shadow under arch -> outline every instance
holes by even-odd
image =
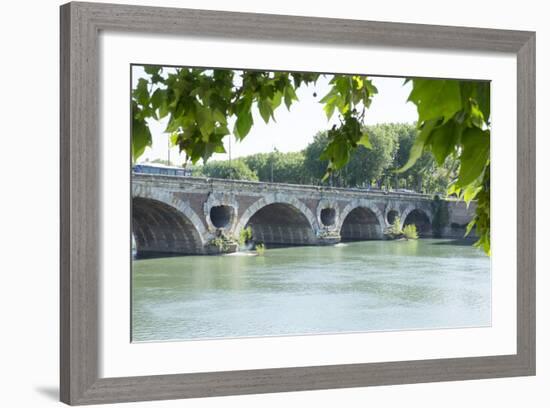
[[[203,253],[204,244],[203,239],[194,224],[187,216],[177,209],[161,201],[150,198],[138,197],[132,197],[132,230],[135,241],[137,257],[173,254],[199,254]]]
[[[384,238],[383,231],[384,233],[385,219],[382,213],[374,204],[364,200],[355,200],[346,206],[342,212],[341,216],[340,235],[342,241],[380,240]]]
[[[237,232],[244,228],[251,227],[254,241],[258,242],[262,242],[267,245],[288,246],[311,245],[316,243],[317,239],[315,231],[316,227],[315,216],[303,203],[296,199],[281,199],[273,196],[260,199],[249,207],[240,218],[236,228]]]
[[[404,227],[411,224],[415,225],[418,233],[419,237],[427,237],[432,236],[432,222],[429,214],[425,211],[419,208],[411,208],[406,209],[403,213],[402,226]]]

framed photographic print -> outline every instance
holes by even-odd
[[[71,405],[320,389],[530,375],[535,373],[535,33],[528,32],[88,3],[70,3],[61,7],[61,400]]]

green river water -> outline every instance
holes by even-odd
[[[489,258],[469,244],[439,239],[422,239],[415,241],[369,241],[340,244],[329,247],[299,247],[268,249],[263,256],[252,256],[247,252],[221,256],[189,256],[134,260],[132,283],[132,340],[136,342],[215,338],[312,334],[330,333],[491,326],[491,278]]]

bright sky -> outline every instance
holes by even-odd
[[[275,115],[276,122],[271,121],[266,125],[257,111],[253,112],[254,124],[250,132],[242,142],[237,142],[232,135],[226,137],[225,148],[228,153],[214,155],[211,160],[224,160],[229,158],[229,150],[232,158],[263,152],[270,152],[274,149],[284,152],[289,152],[302,150],[312,141],[314,136],[318,131],[329,129],[337,120],[336,112],[329,123],[319,101],[329,91],[328,78],[321,77],[315,86],[303,86],[298,89],[297,94],[299,101],[293,103],[289,112],[283,104],[276,110]],[[407,101],[411,88],[410,83],[403,85],[403,78],[370,77],[378,90],[378,94],[374,96],[372,103],[366,114],[366,124],[372,124],[392,122],[411,123],[418,119],[415,105]],[[168,156],[168,134],[163,133],[167,123],[166,118],[158,122],[153,120],[148,122],[153,138],[153,146],[145,151],[139,161],[153,160],[158,158],[166,160]],[[174,164],[182,164],[185,159],[184,154],[180,155],[177,147],[170,148],[170,161]],[[142,68],[133,66],[133,82],[135,87],[139,78],[145,75]],[[229,121],[229,129],[233,129],[233,121]]]

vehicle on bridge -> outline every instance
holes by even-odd
[[[147,174],[160,175],[173,176],[188,177],[192,176],[192,169],[174,166],[170,166],[157,163],[144,163],[140,164],[133,165],[133,173]]]

